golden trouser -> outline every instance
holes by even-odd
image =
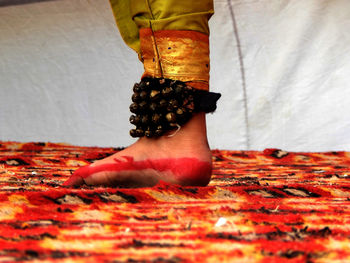
[[[141,61],[143,62],[145,70],[143,76],[147,76],[159,78],[161,77],[184,81],[195,88],[209,90],[209,32],[208,21],[214,12],[212,0],[202,0],[198,1],[190,0],[110,0],[111,5],[121,34],[126,44],[137,52]]]

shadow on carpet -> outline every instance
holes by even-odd
[[[60,187],[62,183],[80,166],[105,157],[117,151],[113,148],[80,147],[62,144],[0,142],[0,262],[28,261],[43,262],[226,262],[350,262],[350,153],[342,152],[316,153],[290,153],[270,148],[262,152],[213,150],[213,181],[206,187],[183,187],[166,184],[160,184],[151,188],[129,189],[85,187],[78,189]]]

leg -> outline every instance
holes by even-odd
[[[161,181],[183,185],[199,185],[203,186],[208,184],[211,176],[211,153],[207,141],[205,113],[196,113],[179,131],[156,138],[149,138],[143,137],[126,149],[104,159],[77,170],[65,184],[69,186],[85,184],[92,185],[105,185],[125,187],[133,187],[152,186]],[[153,77],[164,77],[184,81],[195,88],[208,89],[209,71],[209,54],[207,36],[207,23],[212,11],[199,10],[191,16],[191,6],[187,6],[188,12],[183,13],[185,8],[180,9],[178,3],[183,1],[176,0],[170,8],[153,1],[153,5],[146,1],[139,1],[131,7],[131,12],[135,22],[140,31],[141,41],[129,40],[133,48],[137,51],[145,66],[144,76]],[[181,27],[194,25],[195,29],[200,28],[202,29],[194,32],[195,37],[191,36],[186,37],[188,31],[177,30],[177,23]],[[191,21],[205,21],[203,26]],[[184,15],[190,21],[186,23],[182,22]],[[192,50],[203,50],[201,54]],[[123,36],[122,27],[118,23],[119,27]],[[196,36],[196,32],[200,35],[200,40]],[[116,1],[117,5],[123,1]],[[186,1],[187,5],[191,1]],[[199,6],[194,8],[204,8]]]

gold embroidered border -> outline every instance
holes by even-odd
[[[149,28],[144,28],[140,30],[141,54],[141,58],[143,62],[145,71],[143,76],[149,76],[158,78],[161,77],[179,80],[186,82],[194,83],[195,88],[208,90],[210,64],[209,66],[209,40],[208,35],[199,32],[193,31],[163,30],[154,32]]]

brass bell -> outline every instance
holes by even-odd
[[[153,137],[153,133],[154,135],[153,131],[149,130],[146,130],[145,132],[145,136],[149,138]]]
[[[136,137],[142,137],[144,134],[143,130],[139,129],[131,129],[129,133],[130,133],[131,136],[135,138]]]
[[[177,119],[178,123],[183,124],[187,121],[187,118],[188,116],[185,109],[183,108],[178,108],[176,111]]]
[[[139,85],[140,91],[147,89],[146,88],[146,83],[143,81],[141,81]]]
[[[162,90],[162,94],[165,96],[170,96],[173,92],[173,88],[169,87],[167,87]]]
[[[153,114],[152,118],[152,122],[156,124],[160,122],[161,119],[161,115],[159,114]]]
[[[154,101],[155,100],[159,99],[160,97],[160,91],[154,90],[153,89],[150,93],[150,99]]]
[[[133,91],[136,92],[140,92],[141,90],[141,89],[138,83],[135,83],[133,87]]]
[[[163,134],[163,130],[159,129],[156,129],[154,133],[156,137],[157,136],[161,136]]]
[[[129,132],[132,137],[137,137],[137,134],[136,129],[131,129],[130,132]]]
[[[176,122],[176,117],[175,113],[171,112],[170,112],[166,114],[166,118],[168,122],[172,123]]]
[[[184,114],[185,112],[183,108],[179,108],[176,110],[176,114],[179,116],[185,115]]]
[[[169,102],[169,106],[173,108],[177,108],[179,104],[177,100],[173,99],[172,98]]]
[[[156,128],[155,133],[154,131],[155,135],[156,136],[160,136],[164,133],[163,128],[161,125],[158,125]]]
[[[158,107],[158,105],[156,103],[152,102],[149,107],[151,111],[156,111]]]
[[[132,113],[137,113],[139,109],[139,105],[136,103],[132,103],[129,108]]]
[[[135,102],[139,102],[140,100],[140,94],[136,92],[132,95],[132,101]]]
[[[142,111],[146,110],[148,105],[147,102],[143,101],[140,103],[139,104],[139,109]]]
[[[159,106],[162,108],[163,108],[167,107],[168,103],[165,99],[163,99],[159,102]]]
[[[144,136],[144,131],[141,129],[136,129],[136,133],[137,137],[141,137]]]
[[[141,118],[141,123],[144,125],[148,124],[149,120],[149,116],[147,115],[143,115]]]
[[[142,91],[141,90],[140,97],[142,100],[146,100],[148,97],[148,93],[146,91]]]
[[[175,87],[175,93],[178,94],[183,92],[183,87],[178,85],[178,86]]]
[[[136,125],[140,123],[140,116],[136,115],[132,115],[129,119],[130,123]]]

